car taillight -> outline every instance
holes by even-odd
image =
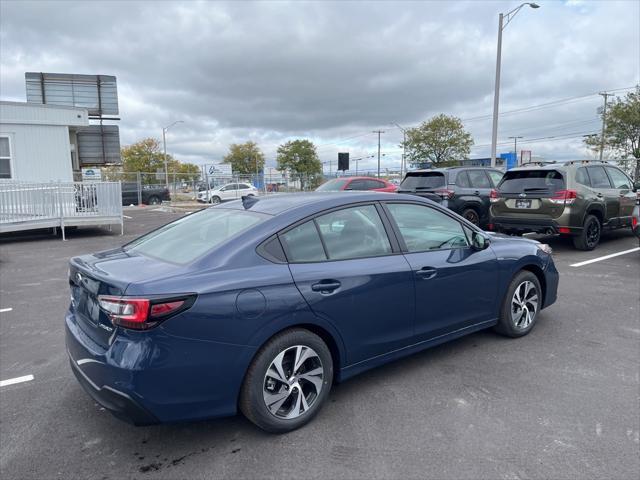
[[[184,310],[192,305],[195,298],[194,296],[189,296],[182,298],[160,299],[151,298],[138,298],[107,296],[102,295],[98,297],[100,306],[108,315],[113,324],[122,327],[139,330],[145,330],[153,327],[162,321]]]
[[[632,227],[635,231],[635,229],[638,225],[638,218],[634,216],[632,218]]]
[[[495,203],[499,201],[500,197],[500,196],[499,192],[495,189],[492,189],[489,196],[490,200],[491,203]]]
[[[558,204],[570,205],[574,203],[577,197],[577,190],[559,190],[549,199],[551,203]]]
[[[435,190],[435,193],[442,197],[444,199],[450,199],[454,196],[455,192],[453,190],[447,189],[437,189],[439,190]]]

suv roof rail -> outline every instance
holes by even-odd
[[[572,160],[565,163],[571,165],[580,164],[607,164],[611,163],[605,160]]]
[[[531,165],[534,165],[543,166],[558,163],[555,161],[531,161],[529,162],[523,163],[519,166]]]

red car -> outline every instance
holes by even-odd
[[[366,191],[389,192],[395,192],[398,187],[385,180],[371,177],[362,177],[356,176],[354,177],[342,177],[330,180],[326,182],[317,188],[316,191]]]

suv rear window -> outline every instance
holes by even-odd
[[[523,171],[510,171],[506,172],[498,187],[501,193],[538,193],[543,194],[548,193],[552,193],[565,188],[565,182],[561,173],[555,170],[525,170]]]
[[[445,185],[445,177],[443,173],[437,172],[408,172],[400,186],[400,190],[434,189],[446,186]]]
[[[268,215],[242,210],[225,209],[216,207],[207,209],[184,217],[145,235],[124,246],[125,251],[137,253],[171,263],[187,264],[224,242],[255,225],[269,218]]]

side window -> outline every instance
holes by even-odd
[[[316,221],[320,231],[330,260],[338,260],[378,256],[392,253],[391,246],[385,229],[376,209],[373,205],[366,205],[339,210],[317,217]]]
[[[367,189],[366,182],[365,180],[353,180],[348,184],[346,189],[349,190],[358,190],[358,191]]]
[[[589,176],[585,167],[581,167],[577,169],[576,174],[576,182],[582,185],[587,186],[591,186]]]
[[[483,170],[469,170],[467,172],[469,177],[470,183],[472,188],[492,188],[489,179]]]
[[[627,176],[619,170],[615,168],[611,167],[606,167],[606,170],[613,184],[614,188],[622,190],[631,190],[631,183]]]
[[[245,184],[238,184],[238,189],[240,190],[244,189],[248,189],[250,188],[249,185]]]
[[[391,203],[387,206],[400,231],[409,252],[419,252],[431,250],[467,247],[469,244],[462,226],[459,222],[445,214],[427,206],[411,204],[401,204]]]
[[[611,184],[607,175],[603,167],[599,166],[594,166],[592,167],[587,167],[590,179],[591,179],[591,186],[594,188],[612,188]]]
[[[494,186],[497,186],[500,182],[503,176],[503,173],[497,171],[489,170],[487,172],[492,181]]]
[[[463,188],[470,188],[471,186],[468,176],[466,171],[462,171],[457,174],[456,181],[456,185]]]
[[[386,186],[383,182],[376,180],[367,180],[366,183],[366,189],[369,190],[385,188]]]
[[[315,223],[311,220],[288,231],[280,236],[282,244],[284,248],[289,262],[293,263],[306,262],[314,262],[327,260]]]

